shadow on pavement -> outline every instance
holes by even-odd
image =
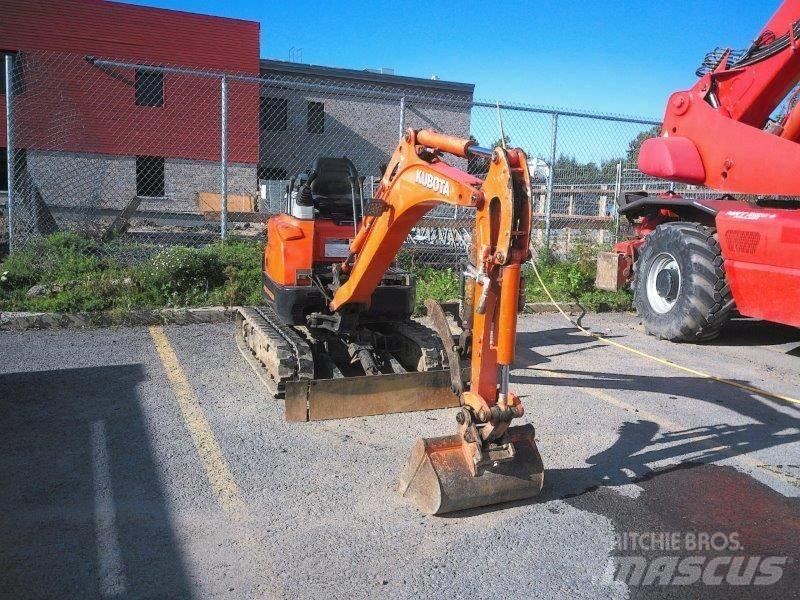
[[[745,318],[736,318],[730,320],[722,330],[719,337],[703,344],[713,346],[751,346],[774,345],[796,343],[800,344],[800,329],[786,325]],[[793,353],[796,349],[788,353]]]
[[[136,386],[146,378],[140,364],[114,366],[0,374],[0,471],[3,477],[0,492],[0,568],[5,597],[189,597],[191,592],[175,537],[137,393]]]
[[[681,460],[690,455],[693,462],[707,463],[794,442],[800,441],[800,433],[783,433],[787,428],[800,430],[800,420],[776,409],[770,402],[761,400],[742,390],[703,378],[687,377],[632,375],[570,370],[558,370],[560,377],[512,376],[513,382],[540,386],[544,394],[553,394],[555,389],[590,388],[594,389],[654,392],[676,399],[680,396],[723,406],[755,422],[736,425],[721,423],[675,431],[659,432],[659,425],[646,419],[625,423],[620,428],[618,441],[612,447],[586,460],[593,467],[569,475],[566,487],[554,485],[549,489],[556,495],[575,494],[597,485],[616,485],[630,483],[632,479],[650,472],[648,464],[671,459]],[[555,483],[551,474],[549,481]]]
[[[613,445],[585,459],[586,467],[548,469],[545,458],[545,485],[540,497],[507,505],[485,507],[451,515],[455,517],[474,517],[505,508],[559,500],[577,509],[608,517],[617,535],[604,579],[625,583],[630,598],[782,599],[796,596],[800,578],[797,540],[800,535],[800,497],[789,498],[733,467],[713,464],[722,459],[800,441],[800,420],[779,409],[772,400],[764,400],[740,389],[697,377],[654,376],[558,369],[558,376],[512,375],[512,382],[539,386],[541,394],[557,395],[559,389],[586,388],[660,393],[674,400],[681,396],[726,407],[749,420],[744,424],[721,423],[685,429],[662,431],[659,423],[643,418],[621,424]],[[518,365],[532,366],[550,362],[550,358],[535,352],[536,346],[584,344],[558,354],[578,352],[597,346],[570,327],[551,331],[519,334]],[[773,344],[800,341],[800,331],[764,323],[740,322],[715,343]],[[654,546],[626,547],[619,541],[641,535],[654,534]],[[561,502],[552,502],[546,509],[558,515],[566,510]],[[696,565],[681,586],[676,584],[688,564]],[[715,545],[697,546],[700,534],[715,540]],[[793,485],[800,486],[799,477],[780,471]],[[672,535],[671,544],[657,545],[664,535]],[[663,461],[671,464],[663,469],[650,466]],[[782,409],[798,409],[781,403]]]

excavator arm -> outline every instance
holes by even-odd
[[[773,121],[770,117],[800,80],[800,0],[785,0],[748,49],[740,54],[727,49],[710,54],[698,72],[699,79],[690,89],[674,93],[669,99],[660,136],[644,141],[639,154],[639,170],[654,176],[691,184],[701,184],[721,191],[763,195],[800,195],[800,180],[796,175],[800,167],[800,107],[794,93],[782,113]]]
[[[387,166],[374,200],[369,206],[361,228],[350,246],[350,255],[340,268],[348,277],[335,293],[329,307],[335,312],[354,313],[367,308],[373,292],[409,234],[430,209],[442,204],[472,208],[476,211],[471,261],[466,276],[473,278],[475,302],[471,308],[473,332],[472,387],[465,402],[484,411],[501,400],[510,401],[507,385],[507,371],[513,361],[522,262],[530,258],[530,183],[525,154],[519,149],[484,149],[470,140],[447,136],[432,130],[408,130]],[[482,156],[488,159],[490,166],[485,181],[443,162],[442,151],[463,158]],[[498,375],[502,384],[498,390]]]
[[[432,440],[419,440],[400,480],[400,493],[413,499],[425,512],[438,513],[533,496],[541,490],[543,473],[531,425],[509,428],[511,421],[525,414],[520,399],[509,390],[509,371],[514,358],[522,263],[530,258],[529,246],[531,227],[530,182],[526,157],[522,149],[483,149],[470,140],[447,136],[432,130],[408,130],[398,145],[386,169],[375,198],[366,209],[362,225],[350,247],[350,254],[340,267],[343,281],[330,302],[337,328],[357,322],[357,315],[368,307],[371,296],[408,235],[430,209],[443,204],[475,209],[475,220],[469,264],[464,275],[472,279],[465,322],[471,330],[471,377],[469,387],[453,382],[454,391],[460,394],[461,409],[457,416],[458,434]],[[443,161],[443,152],[462,158],[481,156],[489,161],[488,174],[483,181]],[[453,346],[452,336],[443,335],[445,345]],[[460,371],[451,364],[452,374]]]

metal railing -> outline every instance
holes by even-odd
[[[565,257],[577,243],[607,244],[615,240],[619,230],[616,206],[620,194],[642,183],[635,164],[639,143],[659,129],[657,120],[475,100],[465,86],[423,85],[399,77],[396,84],[273,72],[257,75],[128,62],[52,52],[34,52],[6,56],[6,147],[8,190],[2,213],[9,248],[20,248],[33,238],[56,231],[75,231],[117,242],[110,249],[137,247],[136,256],[147,256],[148,250],[176,244],[200,245],[231,236],[264,241],[268,216],[285,209],[285,182],[308,167],[315,156],[348,156],[360,173],[364,197],[370,197],[404,127],[431,128],[474,139],[482,146],[510,145],[522,147],[529,156],[533,179],[532,194],[536,247]],[[442,207],[433,209],[408,238],[405,249],[414,264],[456,268],[464,259],[472,225],[471,211]],[[488,167],[484,159],[447,158],[453,165],[480,176]]]

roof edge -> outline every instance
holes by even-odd
[[[255,21],[238,17],[234,17],[224,16],[181,9],[167,8],[158,6],[135,4],[136,0],[90,0],[97,4],[111,4],[129,9],[140,9],[184,15],[194,17],[199,17],[224,21],[232,21],[257,26],[260,32],[261,26],[260,21]]]
[[[475,84],[429,79],[392,74],[376,73],[363,70],[317,65],[262,58],[260,64],[260,71],[278,72],[287,74],[339,78],[386,85],[401,86],[412,86],[441,91],[448,91],[473,95]]]

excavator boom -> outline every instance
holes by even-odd
[[[360,229],[350,247],[350,255],[341,266],[348,279],[334,294],[329,308],[340,315],[356,315],[365,309],[382,273],[393,260],[410,231],[431,208],[443,204],[473,208],[476,214],[469,263],[465,273],[471,280],[471,306],[465,306],[467,337],[472,342],[469,386],[458,380],[461,372],[454,352],[449,352],[453,391],[459,394],[461,407],[457,417],[459,432],[449,437],[418,440],[400,480],[399,491],[426,512],[436,514],[535,496],[542,489],[543,469],[531,425],[510,428],[511,421],[525,414],[520,399],[509,390],[509,372],[514,359],[517,316],[520,303],[521,263],[529,259],[531,226],[530,185],[526,156],[520,149],[484,149],[467,140],[428,130],[408,130],[396,149]],[[481,180],[442,161],[442,151],[463,158],[483,155],[490,164],[485,180]],[[429,311],[446,346],[454,344],[441,310],[428,302]]]

